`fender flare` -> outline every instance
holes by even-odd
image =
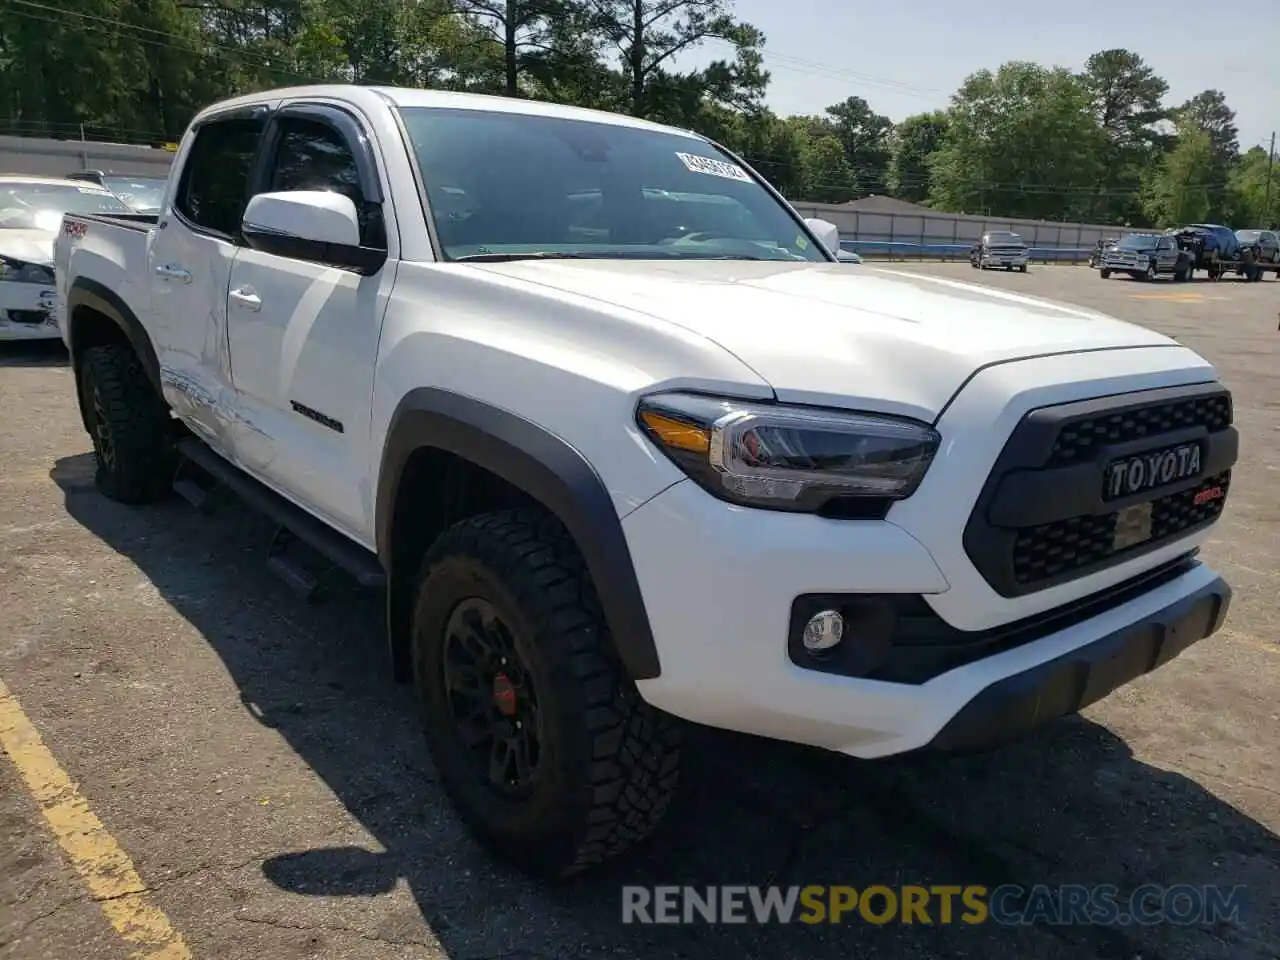
[[[461,394],[437,388],[420,388],[410,391],[398,405],[390,421],[378,479],[375,528],[378,555],[388,575],[388,626],[394,642],[396,626],[394,594],[406,571],[394,570],[393,528],[400,481],[409,458],[419,449],[432,448],[452,453],[500,477],[541,503],[561,520],[577,544],[595,588],[619,656],[633,681],[660,676],[657,650],[621,521],[604,483],[586,458],[566,441],[538,425],[511,412]]]
[[[111,320],[119,327],[134,350],[159,396],[163,397],[159,363],[154,347],[144,327],[128,305],[113,291],[100,282],[84,277],[77,277],[73,281],[67,295],[66,313],[68,324],[69,347],[74,367],[78,372],[78,356],[82,348],[77,344],[74,319],[76,310],[80,307],[87,307]]]

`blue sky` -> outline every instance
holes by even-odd
[[[773,77],[767,98],[770,107],[781,114],[814,113],[853,94],[865,98],[875,110],[897,121],[910,114],[943,107],[967,74],[1017,58],[1077,69],[1091,53],[1118,46],[1138,52],[1170,85],[1169,102],[1179,103],[1208,87],[1221,89],[1236,112],[1242,149],[1268,141],[1272,130],[1280,129],[1280,18],[1261,15],[1275,0],[1244,4],[1247,15],[1213,13],[1214,5],[1142,4],[1126,5],[1100,0],[1049,0],[1045,2],[958,3],[941,0],[880,0],[735,0],[737,17],[758,26],[766,35],[765,62]],[[708,44],[699,58],[724,52]],[[1161,16],[1176,11],[1186,16]]]

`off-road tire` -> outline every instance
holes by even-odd
[[[642,701],[616,654],[587,571],[570,535],[552,515],[523,509],[480,515],[460,522],[441,535],[426,553],[419,576],[412,623],[413,673],[426,738],[445,792],[474,836],[495,855],[538,877],[564,877],[613,857],[650,835],[664,816],[677,783],[681,724]],[[446,627],[456,606],[474,596],[489,602],[506,623],[538,695],[540,764],[527,797],[506,798],[479,775],[457,732],[445,688]]]
[[[94,448],[96,488],[107,498],[123,503],[137,505],[159,501],[171,493],[177,458],[174,442],[173,423],[162,397],[158,395],[133,349],[127,344],[115,343],[87,348],[81,357],[79,380],[81,405]]]

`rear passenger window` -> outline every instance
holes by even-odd
[[[263,127],[261,120],[241,118],[214,121],[201,125],[186,161],[175,206],[180,214],[197,227],[231,237],[238,236],[247,197],[251,170]]]
[[[268,187],[268,191],[332,191],[348,196],[355,205],[360,224],[361,246],[386,249],[386,238],[381,206],[366,201],[361,188],[358,167],[350,145],[339,131],[325,123],[294,117],[281,119],[279,145]]]

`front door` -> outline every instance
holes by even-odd
[[[149,327],[155,329],[164,398],[191,428],[224,457],[233,457],[230,421],[235,407],[227,347],[226,293],[255,156],[265,128],[266,108],[215,116],[199,124],[176,163],[180,183],[161,211],[146,267],[151,291]]]
[[[239,403],[235,439],[238,463],[282,494],[314,512],[364,545],[373,546],[372,494],[368,474],[373,379],[381,322],[394,279],[394,260],[370,277],[337,267],[241,248],[231,267],[227,296],[231,369]],[[360,214],[362,246],[387,249],[382,180],[369,137],[354,116],[335,107],[296,104],[282,107],[271,124],[261,186],[264,191],[331,190],[351,196]]]

